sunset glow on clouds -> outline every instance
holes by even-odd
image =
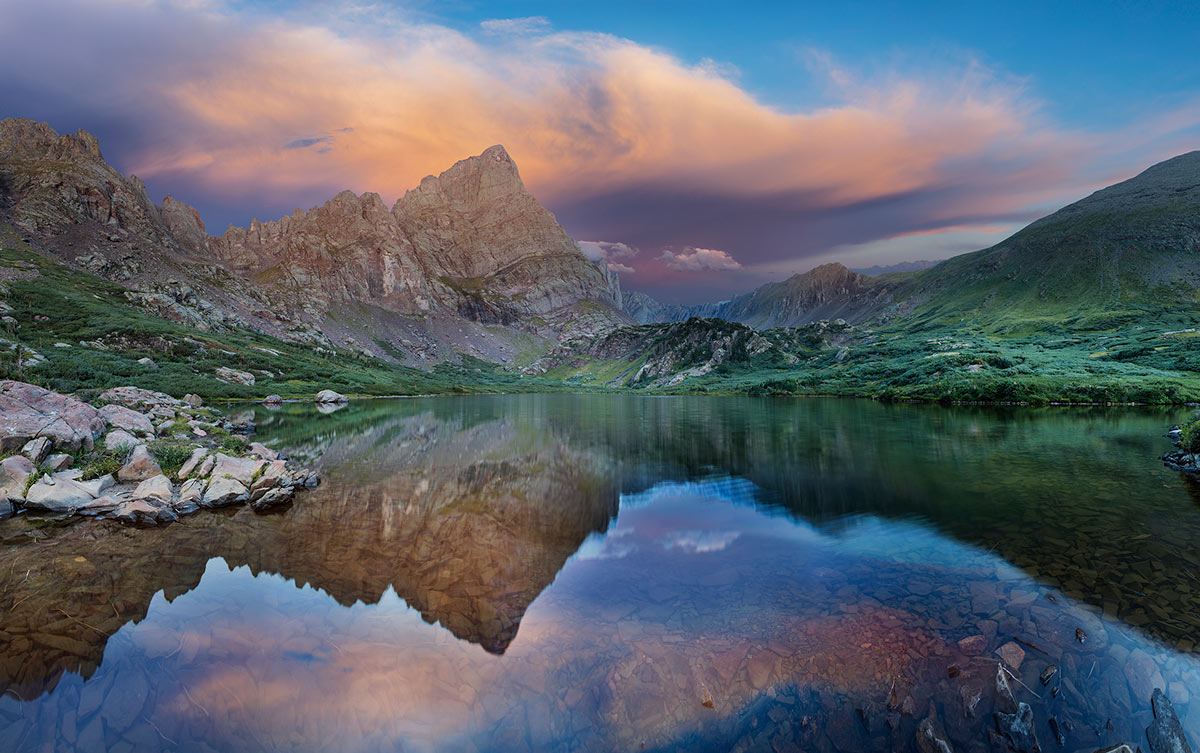
[[[633,285],[675,296],[679,290],[715,292],[738,273],[744,290],[791,261],[796,267],[838,245],[871,243],[918,233],[1024,224],[1045,210],[1170,155],[1157,140],[1103,174],[1083,169],[1111,151],[1108,137],[1048,124],[1022,85],[972,62],[957,68],[862,77],[827,55],[812,52],[796,63],[796,77],[820,79],[837,104],[783,109],[756,100],[725,67],[709,62],[689,64],[660,49],[607,34],[557,30],[545,16],[483,20],[472,33],[391,12],[345,6],[327,15],[269,16],[214,2],[42,2],[9,1],[0,36],[2,114],[44,118],[63,131],[82,127],[97,133],[110,161],[146,180],[156,198],[167,192],[198,206],[215,233],[227,222],[272,217],[321,202],[343,188],[377,192],[392,201],[423,178],[499,142],[513,155],[527,184],[577,238],[607,238],[638,252],[612,258]],[[1200,113],[1183,107],[1144,125],[1164,137],[1200,124]]]

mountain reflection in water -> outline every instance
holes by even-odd
[[[128,530],[100,521],[47,530],[25,544],[27,521],[1,523],[0,623],[0,737],[18,750],[398,750],[615,750],[619,749],[830,750],[916,749],[915,726],[931,714],[958,750],[989,750],[998,647],[1019,648],[1017,698],[1031,705],[1043,749],[1055,747],[1052,716],[1070,751],[1126,741],[1144,746],[1153,687],[1166,689],[1194,742],[1200,731],[1200,667],[1194,649],[1200,513],[1188,484],[1156,465],[1163,427],[1177,417],[1162,411],[952,409],[849,401],[563,396],[508,396],[360,402],[326,416],[305,405],[255,411],[260,439],[318,464],[326,482],[280,515],[208,511],[161,530]],[[1059,669],[1046,686],[1038,678],[1050,663]]]

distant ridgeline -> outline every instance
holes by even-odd
[[[510,156],[498,145],[425,179],[389,209],[376,194],[343,192],[317,208],[211,237],[194,209],[168,196],[156,206],[137,177],[125,177],[107,164],[90,134],[59,135],[43,123],[11,118],[0,122],[0,372],[63,390],[96,389],[131,383],[172,393],[236,397],[313,394],[323,386],[354,394],[584,389],[861,395],[890,398],[1008,401],[1115,401],[1178,402],[1200,399],[1200,360],[1195,329],[1200,315],[1200,151],[1182,155],[1036,221],[1000,244],[923,268],[871,276],[832,263],[720,303],[677,307],[621,288],[615,272],[589,261],[548,211],[528,193]]]

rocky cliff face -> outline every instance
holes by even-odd
[[[620,291],[615,277],[586,260],[576,243],[524,187],[514,162],[500,145],[458,163],[439,176],[426,178],[389,209],[377,194],[342,192],[319,207],[211,237],[195,209],[169,196],[155,207],[137,177],[124,177],[104,161],[95,138],[84,132],[61,136],[44,124],[13,118],[0,122],[0,209],[35,247],[130,287],[131,299],[168,317],[202,326],[248,326],[279,337],[345,346],[410,363],[434,363],[464,353],[500,362],[512,361],[519,349],[550,347],[562,338],[603,332],[633,321],[620,308]]]

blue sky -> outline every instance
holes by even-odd
[[[1175,154],[1200,147],[1200,3],[962,3],[466,2],[235,2],[231,0],[64,0],[52,8],[37,0],[9,0],[0,41],[0,115],[44,119],[60,131],[92,130],[112,163],[145,179],[155,201],[167,193],[196,206],[212,231],[317,205],[343,189],[378,192],[388,201],[456,161],[500,142],[510,150],[529,188],[589,251],[620,269],[625,286],[679,302],[715,300],[832,260],[854,267],[944,257],[991,245],[1034,218]]]

